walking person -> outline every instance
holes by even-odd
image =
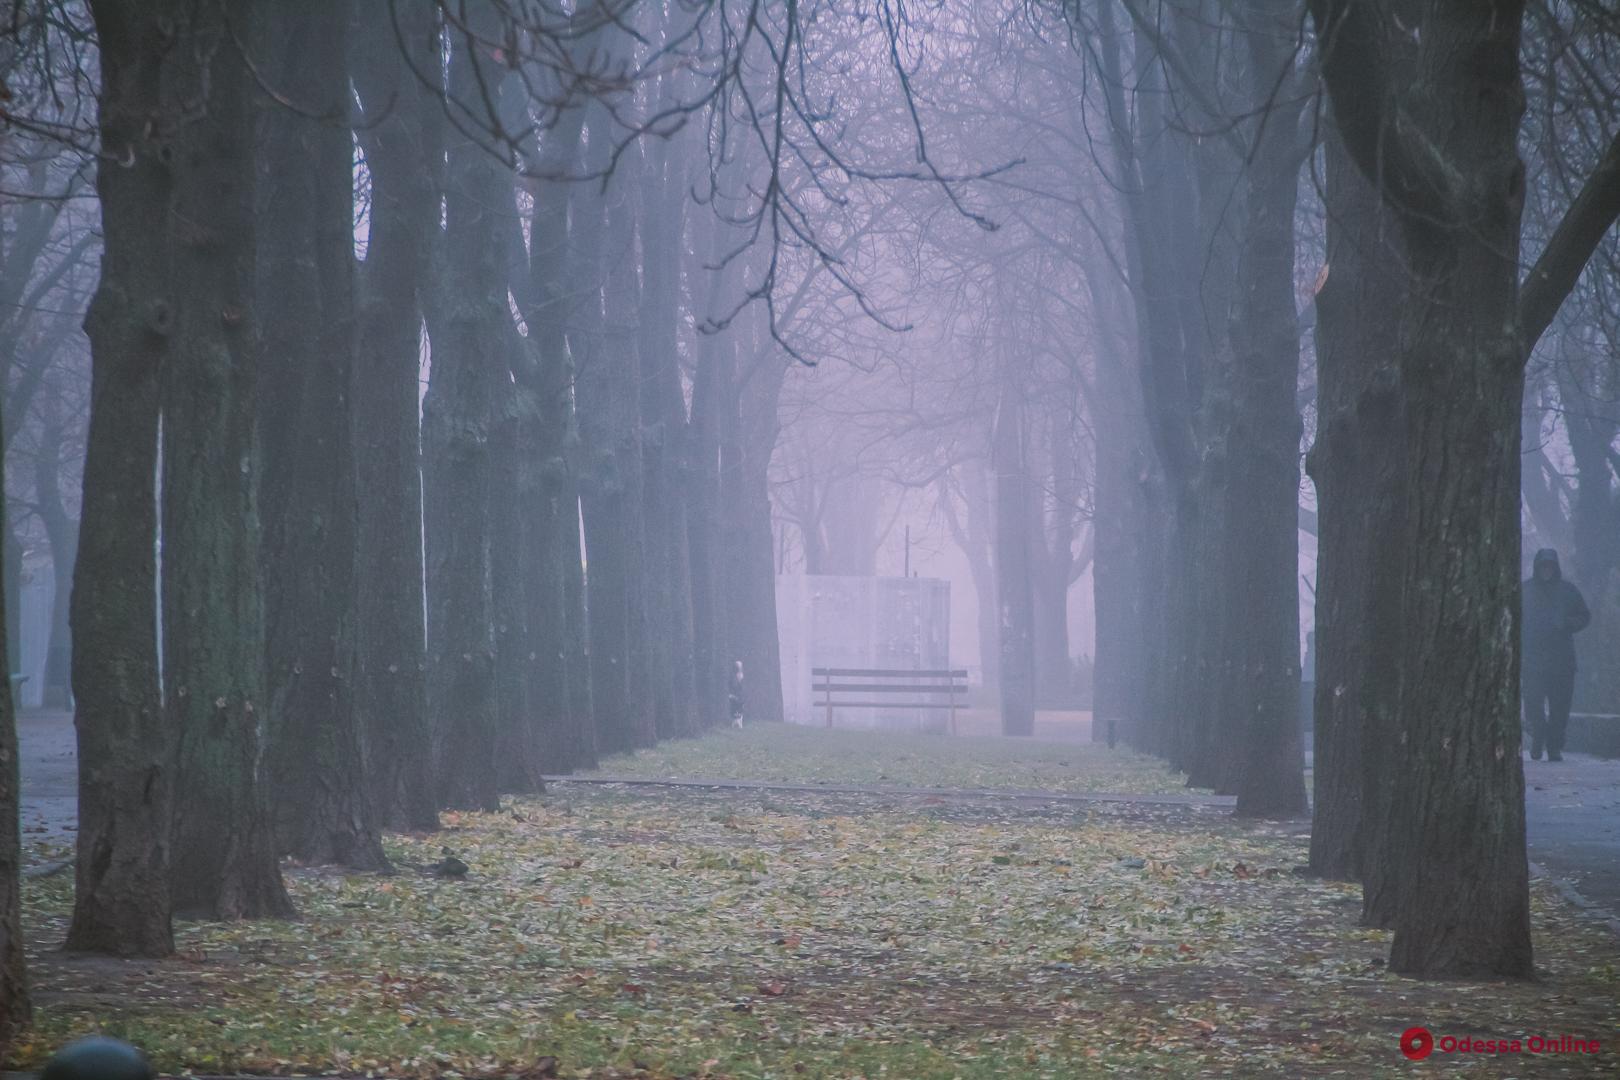
[[[1561,761],[1577,666],[1573,635],[1588,626],[1592,617],[1578,587],[1562,578],[1557,550],[1546,548],[1535,553],[1531,578],[1523,583],[1521,635],[1522,652],[1521,685],[1525,722],[1531,734],[1531,758],[1539,761],[1545,751],[1549,761]]]

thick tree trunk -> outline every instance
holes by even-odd
[[[754,336],[752,368],[739,373],[737,411],[722,453],[722,520],[731,544],[728,612],[725,619],[729,632],[729,659],[742,660],[745,672],[747,717],[752,720],[781,722],[784,715],[775,591],[775,563],[769,487],[769,463],[779,434],[778,405],[786,370],[785,361],[761,325]]]
[[[1143,690],[1136,675],[1141,659],[1142,645],[1140,638],[1141,550],[1134,538],[1141,536],[1132,502],[1134,494],[1122,448],[1103,446],[1104,432],[1098,430],[1099,464],[1094,499],[1097,542],[1093,573],[1093,603],[1096,631],[1092,696],[1092,741],[1113,744],[1121,737],[1136,743]]]
[[[445,205],[444,272],[429,317],[432,346],[431,380],[423,407],[424,502],[427,513],[428,698],[439,804],[454,809],[493,810],[499,807],[494,617],[491,575],[491,505],[494,469],[492,444],[504,393],[509,395],[508,216],[513,213],[509,175],[493,156],[464,136],[455,136],[449,147]],[[450,95],[469,103],[499,84],[502,71],[465,34],[456,32],[451,43]]]
[[[530,609],[525,593],[531,574],[526,564],[529,548],[524,491],[524,424],[520,406],[503,409],[493,426],[491,438],[490,567],[495,643],[495,691],[497,771],[501,792],[529,794],[544,792],[545,753],[544,734],[532,710],[530,696],[537,657],[527,623]],[[512,329],[504,350],[514,371],[525,361],[520,352],[525,347]]]
[[[1221,566],[1213,500],[1202,499],[1184,489],[1171,485],[1165,512],[1169,530],[1166,546],[1163,644],[1165,685],[1159,705],[1164,711],[1160,719],[1171,765],[1188,773],[1188,786],[1214,788],[1218,793],[1229,778],[1224,768],[1230,759],[1218,742],[1218,716],[1223,706],[1224,681],[1210,668],[1205,650],[1209,645],[1208,623],[1210,566]],[[1214,463],[1206,462],[1205,477],[1214,472]]]
[[[1094,530],[1093,597],[1095,644],[1091,739],[1113,745],[1119,738],[1138,746],[1145,734],[1144,711],[1146,692],[1141,670],[1148,647],[1144,639],[1143,602],[1150,584],[1145,574],[1145,546],[1152,542],[1142,509],[1141,475],[1147,450],[1142,444],[1141,397],[1123,350],[1127,340],[1113,313],[1124,298],[1097,283],[1092,285],[1093,308],[1104,333],[1097,356],[1093,398],[1089,412],[1096,440],[1092,522]],[[1087,277],[1108,280],[1106,267]]]
[[[569,484],[559,517],[561,537],[561,558],[565,601],[570,618],[565,639],[568,677],[568,700],[571,729],[577,734],[575,745],[581,756],[576,768],[594,767],[598,760],[599,740],[596,703],[593,695],[582,532],[583,531],[577,480]]]
[[[1000,689],[1001,677],[998,606],[996,591],[996,573],[989,539],[982,541],[982,555],[969,559],[978,604],[977,627],[979,638],[979,655],[983,687]],[[982,502],[978,509],[969,511],[970,515],[977,514],[980,522],[968,528],[994,528],[990,523],[993,516],[988,492],[981,491]],[[982,475],[978,481],[980,488],[988,488],[988,481]]]
[[[354,376],[353,143],[347,127],[311,116],[346,116],[350,90],[345,58],[348,6],[328,0],[288,0],[266,11],[264,64],[273,85],[287,87],[301,111],[261,96],[258,135],[260,189],[257,293],[262,343],[260,440],[265,466],[261,488],[265,527],[262,557],[270,701],[268,757],[279,849],[305,864],[335,864],[368,871],[387,868],[372,808],[360,716],[356,712],[357,532],[358,497],[351,390]]]
[[[175,910],[193,916],[224,919],[293,915],[292,905],[281,880],[272,827],[265,757],[269,712],[260,567],[259,458],[255,437],[258,406],[258,330],[254,299],[254,173],[249,96],[253,80],[231,36],[234,25],[251,25],[252,5],[243,3],[230,12],[206,8],[191,10],[178,53],[184,100],[207,102],[201,116],[188,116],[176,149],[172,256],[179,317],[162,377],[163,443],[162,495],[163,665],[166,710],[180,741],[173,869]]]
[[[600,750],[613,753],[651,745],[656,739],[654,712],[645,692],[646,662],[645,584],[642,509],[643,490],[638,361],[630,328],[634,318],[633,234],[625,213],[622,177],[605,200],[595,186],[575,184],[571,251],[574,283],[592,283],[579,288],[569,341],[577,365],[576,396],[582,445],[587,462],[581,490],[587,572],[586,579],[593,697]],[[610,126],[600,106],[592,106],[593,164],[601,160]]]
[[[548,728],[532,699],[538,681],[541,659],[529,620],[533,607],[528,596],[536,581],[535,567],[530,565],[532,509],[536,471],[530,467],[538,418],[537,404],[524,387],[534,360],[527,342],[510,319],[503,328],[505,362],[498,374],[497,396],[507,398],[496,414],[491,436],[490,568],[495,642],[495,677],[497,776],[501,792],[536,795],[545,791]],[[506,242],[502,247],[512,296],[521,295],[527,255],[511,184],[505,187]],[[509,130],[518,127],[516,86],[508,85],[500,100]]]
[[[1047,708],[1068,708],[1074,705],[1074,672],[1069,643],[1069,590],[1076,568],[1075,545],[1080,479],[1071,442],[1077,419],[1074,407],[1078,394],[1068,401],[1056,395],[1049,404],[1040,440],[1045,446],[1044,467],[1038,481],[1032,477],[1031,490],[1035,664],[1037,704]]]
[[[1516,306],[1516,212],[1510,229],[1474,227],[1458,252],[1413,250],[1425,310],[1456,312],[1455,318],[1419,320],[1403,358],[1409,537],[1403,612],[1408,654],[1400,701],[1390,847],[1385,852],[1398,885],[1392,969],[1413,974],[1528,976],[1532,973],[1518,682],[1519,512],[1518,430],[1521,383],[1515,325],[1502,315]],[[1474,463],[1467,471],[1446,466],[1453,459]]]
[[[1403,275],[1394,224],[1371,186],[1348,159],[1335,133],[1326,143],[1327,276],[1316,296],[1318,431],[1308,459],[1318,503],[1318,573],[1316,587],[1316,663],[1313,818],[1310,863],[1313,873],[1338,880],[1363,880],[1367,922],[1387,926],[1394,900],[1380,860],[1366,857],[1380,849],[1387,826],[1392,741],[1399,685],[1401,575],[1388,570],[1400,564],[1405,504],[1399,438],[1398,350]],[[1378,320],[1363,317],[1370,310],[1387,314]]]
[[[3,544],[3,554],[0,558],[0,591],[14,597],[21,597],[23,546],[8,521],[0,530],[0,540]],[[5,655],[8,673],[17,673],[20,669],[20,603],[13,603],[10,610],[6,612],[3,630],[6,640]]]
[[[613,431],[610,474],[618,474],[608,485],[622,484],[618,513],[624,529],[614,542],[621,547],[624,572],[627,705],[626,719],[634,746],[652,746],[658,741],[657,718],[660,704],[667,700],[657,679],[656,657],[661,649],[652,642],[649,601],[651,595],[649,545],[645,515],[644,434],[646,425],[641,413],[642,379],[637,328],[644,317],[636,228],[637,201],[626,176],[607,193],[605,209],[609,223],[603,267],[603,359],[612,366],[613,401],[609,422]]]
[[[572,184],[540,180],[530,189],[535,203],[529,241],[527,285],[523,311],[532,345],[531,362],[519,372],[519,384],[533,396],[534,422],[525,429],[525,447],[532,484],[525,497],[528,570],[526,589],[529,632],[538,660],[531,671],[530,705],[542,734],[543,755],[548,771],[564,773],[596,764],[597,746],[592,705],[580,533],[575,419],[572,391],[573,367],[568,350],[567,319],[571,306],[568,205]],[[578,168],[583,109],[566,110],[545,136],[541,174],[566,176]]]
[[[729,628],[730,658],[743,661],[746,680],[746,717],[748,721],[780,722],[784,716],[775,592],[774,538],[771,529],[769,483],[766,463],[749,461],[731,478],[736,483],[724,495],[726,525],[731,541],[731,572],[726,576],[730,587],[726,621]]]
[[[1518,61],[1523,5],[1399,4],[1390,24],[1357,6],[1319,0],[1312,6],[1324,39],[1324,68],[1339,128],[1355,164],[1376,182],[1401,225],[1414,288],[1400,354],[1407,521],[1402,624],[1406,631],[1389,842],[1381,852],[1397,885],[1391,969],[1426,976],[1528,976],[1532,974],[1518,680],[1520,433],[1523,368],[1517,262],[1524,179],[1516,144],[1523,100]]]
[[[1143,689],[1140,720],[1131,725],[1133,748],[1159,756],[1176,764],[1178,730],[1167,673],[1172,660],[1170,629],[1173,593],[1175,519],[1165,480],[1159,471],[1147,471],[1138,481],[1137,499],[1143,527],[1140,609],[1142,653],[1136,671]]]
[[[721,433],[733,380],[736,346],[731,332],[709,333],[700,340],[700,354],[693,387],[687,465],[691,488],[688,524],[693,606],[695,683],[700,727],[709,727],[723,722],[727,715],[727,680],[730,664],[724,588],[729,546],[721,528]],[[717,269],[710,279],[711,304],[718,309],[724,302],[718,296],[727,277]]]
[[[1175,686],[1179,715],[1187,733],[1183,763],[1192,786],[1207,786],[1222,794],[1237,794],[1246,770],[1245,751],[1252,700],[1243,645],[1250,632],[1247,597],[1235,575],[1250,571],[1235,564],[1232,539],[1250,513],[1244,473],[1253,455],[1238,428],[1243,376],[1237,371],[1239,344],[1232,339],[1230,319],[1242,297],[1236,285],[1246,238],[1238,235],[1231,192],[1243,188],[1243,177],[1224,146],[1213,140],[1196,140],[1183,146],[1195,198],[1174,236],[1182,251],[1160,269],[1179,278],[1177,291],[1183,371],[1193,410],[1186,421],[1194,430],[1197,449],[1193,467],[1184,471],[1178,506],[1188,516],[1191,560],[1184,564],[1188,627],[1184,657]],[[1218,68],[1206,31],[1183,17],[1176,22],[1176,32],[1198,43],[1195,56],[1203,71],[1195,77],[1213,86]],[[1297,570],[1297,558],[1291,556],[1286,568],[1290,578]],[[1161,205],[1160,212],[1172,217],[1180,208]],[[1289,528],[1293,529],[1297,511],[1290,511]]]
[[[85,321],[92,357],[91,397],[82,491],[80,534],[71,601],[78,772],[78,811],[74,911],[67,937],[68,950],[161,957],[172,952],[170,864],[176,745],[160,704],[158,664],[157,521],[158,374],[176,330],[176,306],[185,299],[169,282],[169,223],[176,131],[150,125],[147,118],[164,115],[163,79],[172,61],[164,29],[175,5],[123,0],[94,5],[101,68],[100,125],[103,150],[130,165],[96,172],[104,241],[100,281]]]
[[[967,560],[976,600],[976,623],[981,681],[985,688],[999,687],[999,648],[991,538],[986,533],[993,516],[990,506],[989,484],[983,460],[971,459],[962,465],[959,473],[962,507],[958,510],[950,493],[940,495],[939,505],[953,539]]]
[[[368,781],[379,826],[409,831],[436,829],[439,821],[430,760],[431,735],[426,712],[422,477],[419,427],[423,292],[427,286],[428,258],[438,230],[439,202],[434,184],[441,172],[438,100],[418,82],[397,46],[355,49],[355,82],[368,120],[360,132],[371,188],[369,224],[360,295],[353,400],[359,503],[358,629],[359,677],[355,706],[365,729]],[[400,32],[420,70],[431,70],[438,62],[434,11],[428,3],[397,7]]]
[[[681,381],[676,333],[680,318],[680,271],[686,187],[685,144],[658,139],[645,147],[646,169],[640,193],[640,227],[644,298],[641,307],[639,339],[641,406],[645,435],[642,443],[649,633],[657,734],[662,738],[694,734],[701,726],[697,708],[688,526],[688,475],[684,469],[687,416]]]
[[[76,558],[79,522],[70,517],[64,504],[60,471],[64,447],[64,435],[55,401],[40,403],[41,429],[35,459],[34,481],[37,512],[45,531],[51,554],[53,585],[52,617],[44,671],[42,704],[48,708],[68,708],[70,703],[71,665],[71,637],[70,604],[73,569]]]
[[[1301,742],[1298,565],[1298,516],[1300,419],[1296,403],[1299,369],[1299,332],[1294,300],[1295,217],[1299,163],[1297,152],[1298,106],[1273,103],[1244,166],[1245,225],[1238,264],[1238,288],[1229,331],[1234,350],[1233,417],[1228,441],[1235,483],[1227,492],[1234,502],[1226,511],[1227,581],[1233,600],[1242,597],[1242,619],[1230,619],[1237,603],[1228,603],[1226,650],[1233,681],[1229,691],[1227,730],[1244,753],[1236,791],[1238,816],[1295,817],[1308,813]],[[1250,101],[1265,102],[1290,71],[1295,57],[1280,30],[1294,19],[1291,0],[1249,6],[1258,23],[1246,30]]]
[[[1042,708],[1069,708],[1073,703],[1073,672],[1069,653],[1068,628],[1067,575],[1063,574],[1061,584],[1056,575],[1049,572],[1039,575],[1041,580],[1033,585],[1032,596],[1034,602],[1033,623],[1036,660],[1036,700]]]
[[[1194,277],[1189,288],[1188,263],[1200,274],[1216,273],[1208,247],[1199,243],[1197,192],[1184,140],[1163,130],[1163,74],[1157,65],[1146,65],[1140,75],[1145,92],[1137,97],[1134,123],[1122,94],[1110,91],[1106,99],[1115,162],[1122,179],[1125,219],[1125,248],[1140,357],[1138,372],[1144,417],[1158,467],[1145,477],[1143,506],[1154,513],[1159,527],[1151,530],[1153,566],[1145,569],[1143,660],[1146,723],[1136,747],[1167,757],[1173,766],[1190,770],[1190,783],[1214,784],[1219,762],[1203,756],[1204,723],[1219,704],[1204,697],[1211,680],[1198,670],[1201,580],[1209,564],[1201,560],[1200,535],[1208,526],[1198,494],[1200,459],[1196,421],[1203,397],[1200,306]],[[1098,8],[1106,46],[1101,54],[1105,86],[1125,86],[1111,4]],[[1152,55],[1156,46],[1139,28],[1135,37],[1142,56]]]
[[[13,697],[8,691],[0,699],[0,1047],[6,1046],[12,1033],[31,1019],[31,1003],[27,976],[21,920],[21,900],[20,767]],[[0,616],[16,601],[0,589]],[[3,470],[0,470],[0,508],[5,507]]]
[[[1029,499],[1020,403],[1010,382],[1002,388],[992,436],[995,475],[997,596],[1001,678],[1001,726],[1003,735],[1028,736],[1034,733],[1035,690],[1033,604],[1030,570]]]
[[[592,714],[580,563],[578,499],[572,479],[558,455],[552,453],[543,457],[542,473],[527,516],[528,581],[526,586],[531,639],[539,661],[531,669],[530,704],[541,732],[541,755],[547,771],[562,773],[595,766],[596,740]]]

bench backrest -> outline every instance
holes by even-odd
[[[954,735],[959,694],[966,694],[966,669],[933,669],[915,670],[836,668],[812,668],[812,693],[822,695],[819,704],[826,712],[826,726],[832,727],[834,708],[920,709],[949,711],[950,729]],[[834,693],[895,695],[885,700],[834,700]],[[909,695],[909,700],[899,700],[899,695]],[[937,700],[940,695],[946,696],[944,701]]]

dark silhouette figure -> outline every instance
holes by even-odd
[[[1522,643],[1521,687],[1526,724],[1531,732],[1531,759],[1540,760],[1544,749],[1549,761],[1561,761],[1577,666],[1573,635],[1590,624],[1590,612],[1578,588],[1563,579],[1556,550],[1540,549],[1534,558],[1531,578],[1523,584],[1521,637]]]

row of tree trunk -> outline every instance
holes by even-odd
[[[1323,156],[1328,256],[1315,285],[1318,429],[1307,463],[1319,497],[1314,870],[1363,883],[1365,921],[1394,929],[1393,969],[1430,976],[1531,975],[1518,688],[1520,417],[1525,359],[1620,208],[1620,164],[1599,163],[1520,291],[1518,255],[1525,173],[1515,145],[1523,98],[1519,69],[1522,6],[1396,4],[1390,19],[1356,3],[1312,2],[1332,114]],[[1120,35],[1107,0],[1098,6],[1101,72],[1121,198],[1126,275],[1135,306],[1140,398],[1100,360],[1099,385],[1126,416],[1139,409],[1152,445],[1147,467],[1124,430],[1098,442],[1097,514],[1113,508],[1151,547],[1098,531],[1098,738],[1120,737],[1188,769],[1191,782],[1238,794],[1238,812],[1277,817],[1304,812],[1297,727],[1297,537],[1299,320],[1294,311],[1294,213],[1299,173],[1314,144],[1301,136],[1302,71],[1286,46],[1297,14],[1283,1],[1202,19],[1196,3],[1170,6],[1161,20],[1122,0],[1132,32]],[[1605,484],[1583,518],[1602,520]],[[1216,124],[1218,103],[1248,121]],[[1187,114],[1210,122],[1200,136],[1186,131]],[[1184,114],[1162,114],[1167,89]],[[1105,650],[1146,662],[1105,663]]]
[[[1174,6],[1161,26],[1126,2],[1131,29],[1121,30],[1112,3],[1099,4],[1100,72],[1111,142],[1110,169],[1120,180],[1123,261],[1134,325],[1113,326],[1115,275],[1098,268],[1091,297],[1105,327],[1103,354],[1136,344],[1134,365],[1105,354],[1098,361],[1095,576],[1098,646],[1094,735],[1163,756],[1189,773],[1189,783],[1237,795],[1240,814],[1294,816],[1306,810],[1298,710],[1297,506],[1300,424],[1295,399],[1300,357],[1293,282],[1298,175],[1311,143],[1300,131],[1301,82],[1279,29],[1293,17],[1290,4],[1250,5],[1218,34],[1208,34],[1191,7]],[[1245,120],[1212,136],[1196,137],[1165,111],[1166,94],[1187,97],[1213,126],[1217,110],[1197,87],[1229,87]],[[1124,72],[1133,64],[1141,82],[1133,95]]]
[[[1391,968],[1419,974],[1526,977],[1532,974],[1518,676],[1522,401],[1527,357],[1620,209],[1620,173],[1600,169],[1589,178],[1521,288],[1518,259],[1526,177],[1517,142],[1525,95],[1519,66],[1524,5],[1436,10],[1402,3],[1388,25],[1353,4],[1317,0],[1310,7],[1319,28],[1336,132],[1327,152],[1330,263],[1318,303],[1319,382],[1324,426],[1311,462],[1321,501],[1322,573],[1318,594],[1318,780],[1312,864],[1320,873],[1363,882],[1365,920],[1395,929]]]
[[[1515,147],[1523,96],[1518,66],[1523,6],[1396,4],[1389,19],[1357,3],[1313,0],[1321,63],[1333,109],[1323,156],[1328,254],[1315,286],[1318,428],[1307,466],[1319,499],[1314,870],[1363,883],[1366,922],[1395,929],[1393,968],[1423,975],[1525,976],[1531,974],[1518,688],[1520,416],[1525,360],[1620,207],[1620,164],[1599,163],[1520,292],[1517,263],[1525,175]],[[1297,722],[1297,539],[1299,322],[1294,307],[1294,216],[1300,168],[1315,151],[1301,120],[1305,71],[1288,48],[1298,11],[1284,0],[1200,17],[1198,3],[1169,5],[1160,18],[1121,0],[1131,32],[1119,33],[1112,2],[1096,6],[1101,78],[1120,192],[1125,273],[1136,315],[1139,388],[1099,359],[1098,386],[1118,415],[1139,416],[1151,438],[1148,464],[1126,425],[1099,418],[1096,565],[1099,654],[1095,738],[1121,738],[1187,769],[1192,783],[1238,794],[1239,813],[1281,817],[1305,811]],[[1590,531],[1612,511],[1606,476],[1581,518]],[[1588,460],[1607,435],[1572,431]],[[1490,59],[1459,67],[1458,54]]]
[[[557,77],[561,109],[537,126],[515,70],[499,56],[498,7],[481,3],[450,27],[428,1],[399,5],[390,28],[351,6],[306,0],[209,6],[107,0],[93,4],[102,66],[100,193],[107,251],[89,318],[94,383],[72,611],[81,780],[76,902],[68,947],[131,956],[172,951],[171,917],[231,918],[291,915],[280,859],[385,870],[383,831],[436,829],[439,809],[496,810],[502,794],[541,791],[544,777],[722,721],[732,663],[744,661],[754,716],[780,718],[767,476],[782,365],[762,322],[748,313],[684,346],[678,327],[713,315],[708,296],[735,283],[684,252],[727,244],[726,229],[686,210],[694,164],[707,158],[696,136],[634,146],[607,106]],[[497,135],[529,128],[524,177]],[[590,32],[569,40],[580,73],[596,60]],[[356,259],[356,160],[365,210]]]

